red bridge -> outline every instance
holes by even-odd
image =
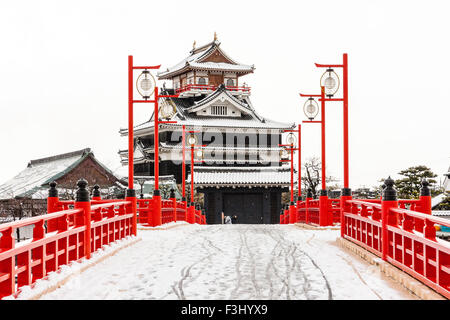
[[[316,233],[327,226],[340,225],[340,237],[356,245],[405,272],[446,298],[450,298],[450,243],[437,238],[435,225],[450,227],[450,221],[432,216],[430,191],[426,180],[422,184],[420,199],[410,200],[397,199],[393,179],[386,179],[382,197],[377,200],[352,199],[348,183],[348,157],[346,55],[344,55],[344,63],[340,65],[316,65],[320,67],[335,67],[344,69],[344,99],[325,98],[325,87],[322,86],[321,101],[344,101],[344,188],[340,199],[329,199],[326,194],[325,179],[322,179],[323,189],[319,199],[313,199],[309,190],[304,201],[293,201],[293,177],[291,173],[291,203],[280,214],[280,226],[258,230],[253,227],[236,229],[236,241],[239,245],[235,266],[237,270],[237,287],[229,293],[231,298],[241,297],[250,291],[255,293],[247,297],[275,297],[273,287],[278,283],[284,283],[279,292],[285,292],[285,297],[290,298],[300,291],[292,290],[291,279],[303,271],[295,269],[299,262],[309,265],[315,273],[313,284],[323,289],[326,298],[333,298],[332,285],[312,254],[305,251],[295,242],[284,237],[283,233],[298,234],[299,230],[293,229],[288,225],[301,224],[316,227]],[[168,200],[161,199],[158,188],[158,160],[155,164],[155,192],[151,199],[137,199],[134,189],[128,189],[125,199],[101,199],[96,187],[91,198],[85,180],[79,180],[75,201],[63,201],[59,199],[56,184],[52,183],[49,192],[46,215],[0,225],[0,298],[18,294],[22,287],[32,284],[74,261],[91,258],[91,254],[118,240],[138,235],[138,227],[156,227],[172,222],[184,221],[190,224],[197,224],[200,229],[193,229],[189,236],[204,233],[204,241],[200,244],[187,238],[179,240],[189,250],[205,250],[205,256],[181,270],[181,278],[172,289],[178,298],[186,298],[183,286],[195,266],[214,257],[226,256],[235,257],[228,250],[223,236],[215,237],[213,233],[224,229],[216,229],[208,235],[205,216],[193,201],[193,188],[191,192],[191,202],[177,201],[173,192]],[[129,186],[133,186],[133,103],[155,103],[155,159],[158,159],[158,123],[165,123],[158,118],[158,99],[160,95],[156,86],[154,101],[147,96],[142,100],[133,100],[133,69],[158,69],[160,66],[134,67],[130,56],[129,136]],[[33,238],[16,244],[14,236],[15,229],[33,225]],[[272,269],[278,278],[273,282],[268,274],[264,275],[270,280],[270,289],[263,290],[264,286],[258,275]],[[270,256],[265,244],[274,243],[271,258],[267,261],[267,268],[260,272],[255,261],[263,260]],[[286,262],[282,269],[276,263],[276,256],[284,256]],[[323,143],[322,154],[322,177],[325,177],[325,156]],[[321,297],[305,291],[303,297],[314,298]],[[255,231],[251,242],[247,240],[247,232]],[[246,268],[240,266],[244,263],[238,259],[245,255]],[[290,145],[292,167],[292,155],[295,148],[291,140]],[[315,254],[320,255],[318,251],[327,250],[322,243],[321,250],[314,249]],[[191,142],[191,153],[197,146],[197,142]],[[219,259],[216,264],[220,270],[223,262]],[[312,238],[305,240],[303,244],[311,242]],[[298,259],[291,264],[288,259]],[[305,276],[295,280],[300,283]],[[285,271],[285,278],[278,275]],[[253,247],[253,253],[251,245],[259,245],[263,247]],[[320,122],[324,128],[324,117]],[[212,242],[219,241],[220,246]]]

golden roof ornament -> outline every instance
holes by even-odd
[[[217,34],[218,33],[214,32],[214,41],[217,41]]]
[[[195,49],[196,43],[196,41],[194,39],[193,45],[193,49]]]

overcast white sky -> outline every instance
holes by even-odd
[[[172,66],[188,55],[194,40],[200,45],[211,41],[216,30],[222,47],[231,57],[244,64],[255,64],[255,73],[242,79],[252,87],[252,102],[261,115],[275,120],[291,122],[304,120],[299,92],[318,92],[321,72],[313,63],[340,63],[344,52],[349,54],[350,187],[375,186],[377,181],[410,166],[427,165],[441,178],[450,165],[449,91],[450,57],[450,1],[256,1],[58,1],[1,1],[0,6],[1,49],[0,54],[0,147],[1,151],[0,184],[26,167],[29,160],[90,147],[98,158],[113,170],[120,166],[117,150],[126,147],[126,139],[119,136],[118,129],[127,125],[127,55],[132,54],[137,65],[162,64],[163,68]],[[342,103],[328,103],[327,108],[327,172],[342,180]],[[320,125],[303,125],[303,157],[320,156]],[[144,122],[152,114],[147,105],[135,105],[135,123]]]

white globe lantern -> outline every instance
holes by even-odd
[[[293,133],[289,133],[286,138],[286,140],[287,144],[291,145],[295,145],[296,141],[296,137]]]
[[[324,87],[325,93],[328,97],[331,97],[338,91],[340,82],[339,79],[338,75],[335,73],[333,69],[327,69],[323,75],[322,76],[320,82],[321,86]]]
[[[316,101],[311,97],[305,102],[303,109],[304,113],[309,120],[313,120],[317,115],[319,111],[319,107]]]
[[[165,101],[163,105],[162,105],[160,109],[161,115],[164,119],[169,119],[173,117],[174,114],[175,116],[176,111],[176,107],[168,101]]]
[[[192,134],[188,137],[187,141],[190,146],[194,146],[197,145],[198,141],[197,137],[193,134]]]
[[[284,160],[288,159],[289,155],[288,151],[284,148],[283,147],[280,151],[280,158]]]
[[[153,76],[148,70],[144,70],[139,76],[136,81],[136,84],[137,90],[142,97],[146,100],[150,98],[154,91],[156,82]]]
[[[197,159],[203,159],[204,154],[202,149],[198,149],[196,152],[196,155]]]

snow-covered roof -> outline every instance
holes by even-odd
[[[450,192],[450,168],[449,166],[448,172],[444,174],[445,178],[443,184],[444,190],[448,192]]]
[[[189,112],[203,101],[208,101],[213,97],[217,96],[221,92],[226,89],[221,85],[217,90],[205,97],[189,98],[167,98],[175,104],[177,112],[169,121],[176,121],[176,123],[168,123],[159,125],[162,132],[165,128],[169,128],[173,129],[185,125],[188,130],[195,127],[196,130],[201,130],[198,128],[229,128],[238,129],[242,128],[249,129],[257,129],[280,130],[291,129],[295,127],[295,122],[289,123],[279,122],[260,116],[255,110],[251,102],[249,97],[245,97],[240,100],[230,95],[231,99],[236,100],[248,114],[244,114],[240,117],[208,116],[201,116]],[[135,137],[152,134],[154,124],[153,115],[149,120],[134,127],[134,133]],[[126,136],[128,133],[128,129],[124,128],[119,131],[121,135]],[[166,97],[160,102],[161,106],[165,103]]]
[[[219,100],[223,103],[225,100],[227,101],[241,111],[247,114],[250,113],[250,114],[254,111],[246,102],[246,100],[240,100],[232,95],[230,93],[226,88],[224,84],[221,84],[214,92],[207,96],[203,99],[199,101],[194,102],[193,106],[185,109],[189,113],[198,111],[205,108],[210,105]]]
[[[175,65],[157,74],[159,79],[169,79],[179,74],[193,69],[200,70],[214,70],[229,71],[245,73],[253,72],[255,66],[251,65],[239,64],[228,56],[220,47],[220,42],[216,40],[197,49],[193,49],[190,53],[190,55]],[[219,51],[221,55],[225,57],[230,62],[218,62],[202,61],[209,57],[214,51]]]
[[[442,193],[436,196],[431,199],[431,207],[433,208],[440,204],[446,197],[447,195],[444,193]]]
[[[90,156],[100,165],[106,170],[112,174],[109,170],[94,158],[90,148],[86,148],[77,151],[49,157],[30,161],[27,167],[13,178],[0,185],[0,199],[11,199],[17,197],[24,198],[43,199],[48,196],[48,184],[62,177],[73,169],[86,158]]]
[[[287,187],[290,183],[290,168],[286,167],[196,167],[194,175],[194,184],[200,186],[267,186],[265,185]],[[190,183],[190,176],[188,176],[187,182]]]

